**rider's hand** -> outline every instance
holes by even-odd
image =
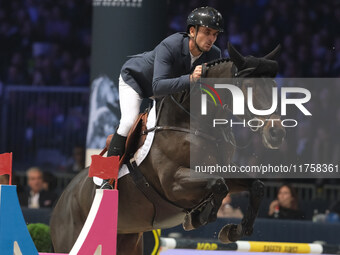
[[[197,80],[201,77],[202,71],[202,65],[197,65],[199,66],[196,66],[193,72],[190,76],[190,82],[197,82]]]

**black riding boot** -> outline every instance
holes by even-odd
[[[125,145],[127,137],[122,136],[120,135],[116,132],[113,137],[110,143],[108,150],[107,156],[117,156],[121,157],[124,154],[125,150]],[[113,189],[112,185],[109,183],[109,179],[107,179],[103,181],[101,188],[102,189]]]
[[[125,145],[127,137],[119,135],[117,132],[114,134],[109,146],[107,156],[118,156],[120,157],[124,154],[125,150]]]

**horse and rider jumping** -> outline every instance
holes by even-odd
[[[262,182],[253,178],[244,179],[226,178],[211,175],[192,178],[193,169],[189,168],[191,151],[197,152],[197,157],[206,162],[217,162],[225,165],[231,163],[235,149],[232,130],[228,131],[229,140],[219,139],[224,134],[218,133],[211,139],[203,135],[211,132],[208,127],[201,127],[190,118],[190,95],[192,89],[202,76],[202,64],[204,68],[203,76],[207,78],[225,78],[242,77],[237,85],[242,91],[251,85],[257,86],[253,96],[253,102],[261,109],[265,109],[271,102],[271,90],[275,83],[259,84],[255,77],[275,77],[278,69],[277,62],[273,60],[278,56],[278,48],[263,58],[243,57],[233,46],[229,45],[230,59],[221,59],[220,49],[213,45],[219,32],[223,31],[224,22],[221,13],[210,7],[194,9],[188,18],[187,33],[177,33],[165,39],[152,51],[135,56],[126,62],[122,69],[119,86],[120,100],[122,115],[119,127],[114,135],[109,147],[108,155],[121,156],[124,152],[127,133],[138,115],[141,98],[156,97],[157,129],[149,132],[155,132],[154,140],[147,156],[138,167],[126,157],[131,172],[118,180],[119,195],[118,220],[117,254],[142,254],[142,233],[159,228],[167,228],[181,224],[187,230],[195,229],[216,220],[218,210],[224,197],[229,193],[245,191],[249,191],[249,206],[240,224],[236,225],[228,224],[220,230],[219,239],[223,242],[233,242],[245,235],[252,235],[254,222],[264,193],[264,186]],[[93,182],[86,169],[78,174],[65,189],[54,210],[51,220],[51,235],[55,252],[69,252],[78,236],[90,210],[97,186]],[[274,125],[266,124],[258,130],[267,148],[277,148],[283,141],[286,130],[276,121]],[[217,114],[228,114],[230,109],[221,107],[214,109]],[[217,149],[226,153],[223,159],[213,155]],[[248,120],[258,117],[247,113],[244,118]],[[226,106],[232,105],[231,98],[225,97]],[[111,188],[109,182],[105,181],[101,188]],[[273,114],[267,118],[280,119],[279,115]],[[199,128],[200,132],[192,132],[194,128]]]

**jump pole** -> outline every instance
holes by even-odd
[[[278,242],[269,242],[247,241],[237,241],[234,243],[225,244],[220,242],[216,240],[205,240],[178,238],[169,238],[161,237],[160,241],[162,249],[183,249],[206,250],[224,250],[228,251],[251,252],[265,252],[305,254],[340,254],[340,245],[333,245],[310,243],[300,243]]]

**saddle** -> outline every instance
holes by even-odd
[[[119,166],[119,168],[128,160],[132,157],[137,150],[144,144],[146,137],[146,133],[147,127],[146,127],[149,110],[145,112],[140,114],[131,129],[128,135],[125,146],[125,152],[120,159]],[[107,150],[108,149],[113,136],[114,135],[109,135],[106,141],[106,145],[105,149]]]

